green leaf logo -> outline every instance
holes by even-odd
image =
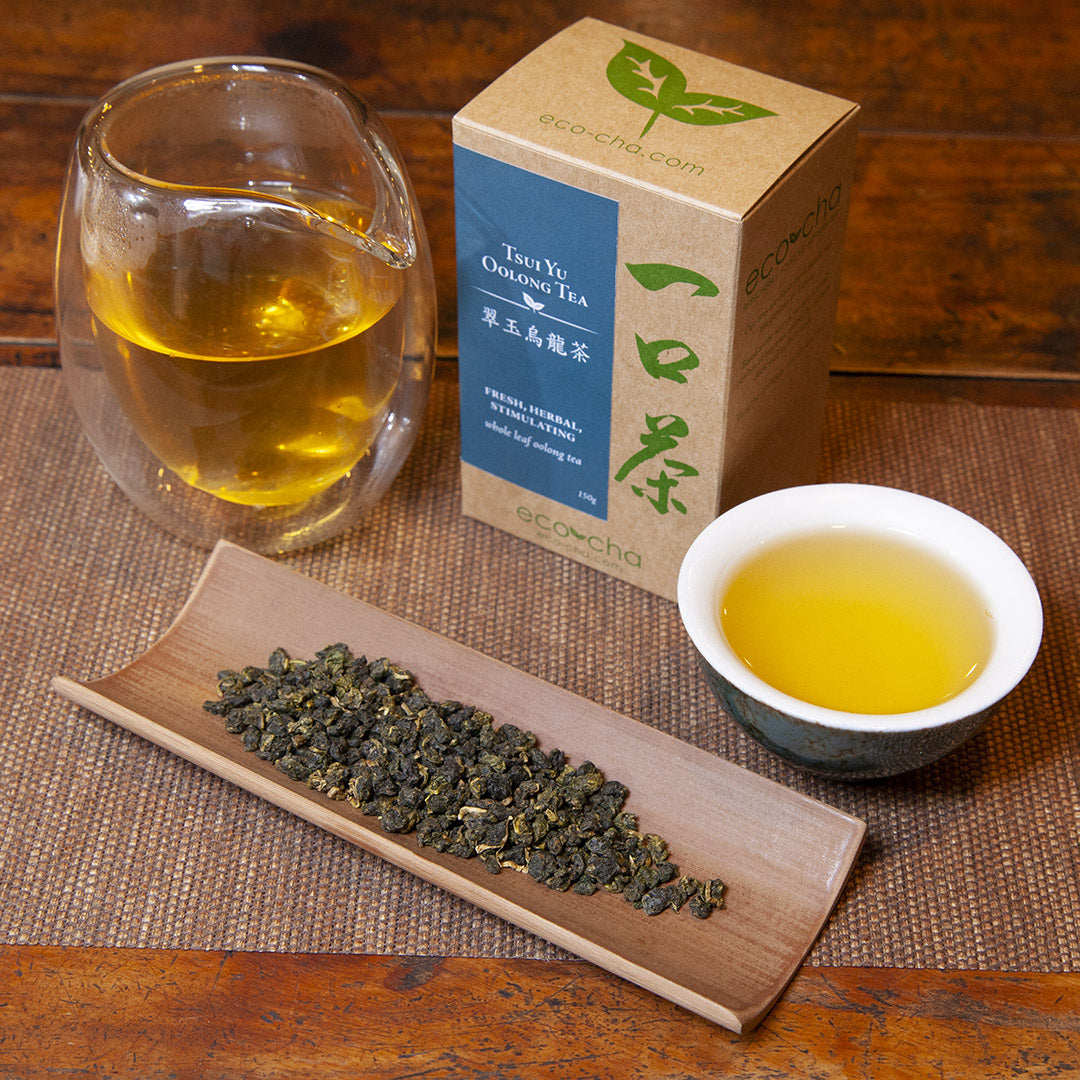
[[[693,294],[710,297],[718,295],[719,287],[704,275],[687,268],[664,263],[649,263],[631,264],[625,264],[637,282],[649,291],[659,291],[673,284],[682,283],[695,285]]]
[[[650,110],[652,114],[641,133],[641,137],[648,133],[658,117],[662,115],[679,122],[696,125],[715,125],[733,123],[777,114],[753,104],[706,92],[688,92],[685,76],[675,64],[646,48],[624,40],[624,47],[608,64],[607,77],[613,88],[629,100]]]

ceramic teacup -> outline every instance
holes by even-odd
[[[857,484],[821,484],[779,490],[744,502],[716,518],[693,542],[682,563],[678,586],[679,611],[709,684],[727,714],[770,751],[814,773],[845,780],[884,777],[920,768],[951,752],[978,732],[1031,667],[1041,642],[1044,615],[1032,577],[1016,554],[994,533],[961,511],[929,498],[899,489]],[[839,527],[908,540],[924,548],[965,579],[982,600],[991,626],[987,659],[970,683],[949,699],[913,711],[888,713],[848,712],[803,701],[770,685],[744,663],[730,645],[719,620],[720,604],[735,573],[763,546],[802,534]]]

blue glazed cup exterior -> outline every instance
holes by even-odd
[[[982,729],[996,710],[995,705],[941,727],[890,732],[845,730],[827,726],[783,712],[755,699],[735,686],[714,669],[699,652],[698,658],[709,686],[729,716],[760,744],[781,758],[814,774],[834,779],[859,780],[885,778],[926,766],[952,752]]]
[[[837,779],[860,780],[888,777],[919,769],[952,752],[981,730],[1030,668],[1042,640],[1043,616],[1037,589],[1022,562],[995,533],[958,510],[923,496],[893,488],[853,484],[823,484],[777,490],[732,508],[708,525],[689,548],[681,566],[678,593],[679,610],[708,684],[726,714],[762,745],[782,759],[816,774]],[[883,716],[836,711],[793,699],[765,683],[739,660],[723,635],[719,620],[720,604],[731,577],[754,552],[777,540],[835,527],[902,535],[929,548],[967,579],[979,593],[994,627],[990,657],[975,681],[953,698],[920,711]]]

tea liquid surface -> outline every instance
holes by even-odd
[[[901,713],[925,708],[950,699],[970,684],[985,665],[992,645],[992,619],[978,593],[961,574],[912,541],[838,528],[795,537],[763,548],[737,571],[720,602],[720,623],[727,640],[742,662],[764,681],[795,698],[827,708],[867,714]]]
[[[301,502],[336,482],[353,467],[371,446],[400,373],[403,332],[400,273],[346,243],[312,229],[253,227],[242,214],[233,219],[212,219],[162,238],[137,258],[138,237],[131,242],[132,253],[88,264],[87,283],[97,348],[110,383],[134,429],[161,461],[191,485],[229,501],[250,505],[285,505]],[[356,229],[364,222],[346,219],[344,209],[320,207]]]

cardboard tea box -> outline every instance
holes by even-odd
[[[454,119],[463,501],[464,513],[673,600],[681,558],[697,533],[722,510],[763,491],[816,479],[844,231],[852,178],[857,105],[588,18],[546,41],[468,104]]]

